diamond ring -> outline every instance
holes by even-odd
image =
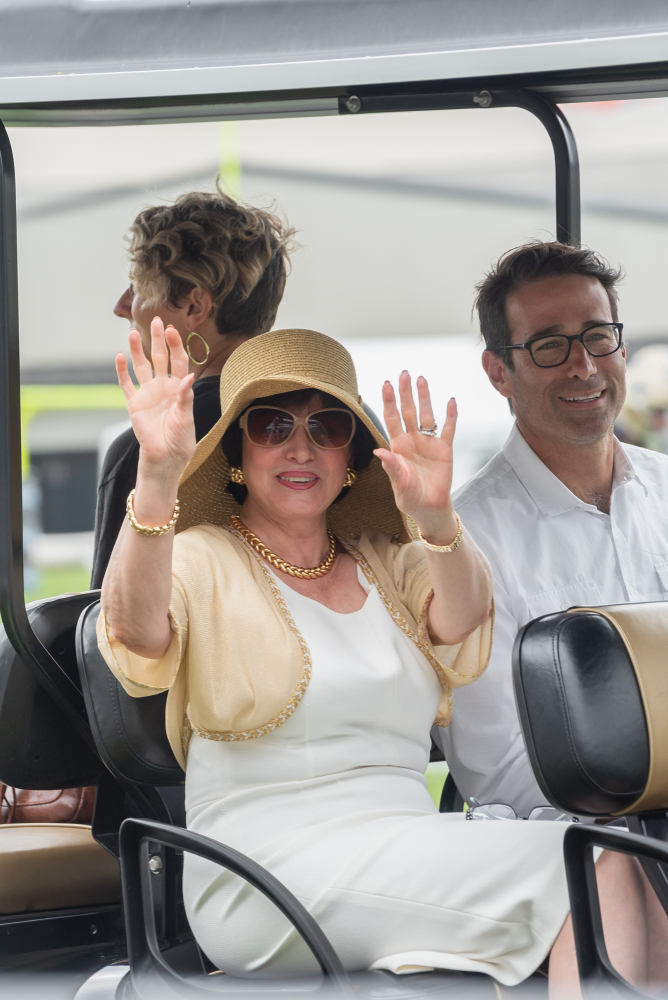
[[[423,428],[421,424],[419,426],[419,432],[427,436],[436,437],[437,435],[438,425],[435,423],[433,427],[429,428]]]

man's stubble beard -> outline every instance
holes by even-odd
[[[523,387],[512,398],[516,416],[537,436],[543,436],[557,442],[581,448],[595,445],[610,434],[625,400],[625,381],[621,385],[607,379],[603,384],[591,389],[575,390],[569,387],[568,392],[572,395],[588,395],[605,388],[607,404],[604,410],[568,412],[560,407],[557,397],[566,393],[562,390],[556,390],[554,394],[549,396],[549,408],[544,407],[545,397],[524,392]],[[515,393],[517,388],[511,379]]]

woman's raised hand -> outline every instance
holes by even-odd
[[[134,329],[129,333],[129,345],[134,371],[140,388],[136,390],[129,375],[127,360],[121,352],[116,356],[116,368],[119,381],[125,395],[134,432],[140,444],[142,465],[145,470],[151,469],[161,476],[180,476],[195,449],[196,441],[193,412],[192,374],[188,376],[188,359],[179,334],[171,325],[165,330],[161,318],[155,317],[151,324],[151,363],[145,356],[138,331]]]
[[[389,436],[391,450],[381,448],[375,451],[390,479],[398,508],[414,519],[425,537],[437,544],[449,544],[457,531],[450,495],[453,471],[453,445],[457,416],[457,407],[454,399],[449,400],[445,424],[439,436],[429,436],[419,430],[420,425],[426,429],[436,427],[427,380],[423,376],[417,379],[419,415],[415,403],[409,374],[404,370],[399,379],[400,414],[397,406],[394,389],[390,382],[385,382],[383,389],[384,417]]]

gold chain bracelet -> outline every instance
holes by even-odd
[[[180,510],[180,501],[176,498],[174,510],[172,517],[167,524],[160,526],[146,526],[139,523],[136,518],[134,512],[133,503],[135,492],[134,488],[128,496],[127,500],[126,509],[128,518],[134,530],[142,534],[149,536],[159,536],[167,533],[174,528],[179,516]]]
[[[463,534],[462,523],[458,514],[454,512],[458,528],[457,533],[452,543],[448,545],[437,545],[430,543],[425,540],[419,527],[418,530],[419,539],[427,550],[438,553],[450,553],[456,550],[462,540]]]

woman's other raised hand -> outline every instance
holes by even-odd
[[[133,429],[140,445],[140,460],[145,471],[151,470],[161,475],[178,478],[195,450],[196,440],[193,416],[193,375],[188,373],[188,359],[179,334],[173,326],[165,328],[160,317],[155,317],[151,324],[151,362],[145,357],[138,331],[134,329],[129,333],[129,344],[133,367],[139,386],[137,391],[128,373],[127,360],[121,352],[116,356],[116,369],[119,382],[126,398]]]
[[[436,544],[450,544],[457,530],[452,507],[451,492],[453,469],[453,445],[458,409],[453,398],[448,403],[445,423],[439,436],[429,436],[419,430],[420,425],[426,429],[436,426],[427,380],[422,376],[417,379],[419,414],[415,403],[409,372],[403,371],[399,379],[400,414],[393,387],[389,381],[383,385],[384,418],[389,435],[391,450],[381,448],[375,451],[391,481],[397,505],[402,512],[413,518],[426,538]]]
[[[453,445],[457,416],[455,399],[448,402],[445,424],[439,436],[430,436],[421,432],[419,428],[430,429],[436,426],[427,381],[423,376],[417,379],[419,414],[415,404],[409,373],[404,370],[399,379],[400,414],[392,385],[387,381],[383,387],[384,414],[390,440],[390,449],[379,449],[375,451],[390,479],[398,508],[417,523],[424,540],[436,546],[450,546],[458,534],[458,525],[451,499],[453,464]],[[428,609],[427,624],[433,643],[455,645],[461,642],[488,618],[492,601],[492,573],[486,559],[465,530],[457,549],[444,554],[427,549],[425,555],[435,593]]]

